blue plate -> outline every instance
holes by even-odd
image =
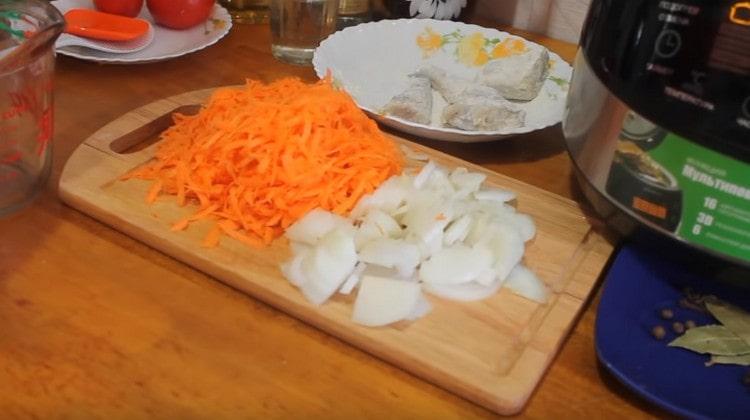
[[[648,400],[680,416],[691,418],[750,418],[750,387],[743,385],[742,378],[750,368],[733,365],[717,365],[706,367],[708,356],[666,345],[676,336],[671,329],[671,321],[664,321],[659,314],[660,309],[668,307],[674,311],[674,320],[684,321],[691,319],[699,325],[717,322],[708,315],[679,307],[677,303],[683,296],[683,290],[687,286],[700,293],[710,293],[748,309],[750,301],[747,291],[742,291],[718,282],[702,279],[666,259],[633,245],[625,245],[620,250],[607,275],[598,311],[595,329],[595,339],[597,354],[603,365],[628,387]],[[667,331],[667,336],[659,341],[652,336],[651,329],[658,324],[663,325]]]

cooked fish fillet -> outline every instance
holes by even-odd
[[[470,80],[448,75],[446,71],[433,65],[430,65],[419,69],[415,74],[421,76],[429,78],[433,88],[450,104],[457,102],[467,96],[484,97],[493,97],[497,95],[497,91],[492,88]]]
[[[382,113],[400,118],[417,123],[428,125],[431,123],[432,105],[432,94],[431,83],[428,78],[412,74],[409,78],[409,83],[406,89],[401,93],[393,97],[382,109]]]
[[[495,89],[506,99],[519,100],[532,100],[537,96],[547,75],[549,56],[546,47],[530,48],[526,53],[493,60],[486,64],[479,78],[480,82]]]
[[[496,95],[494,97],[466,96],[449,105],[443,110],[442,117],[444,125],[470,131],[497,131],[524,126],[525,112],[500,96]]]

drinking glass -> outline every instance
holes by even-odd
[[[269,19],[269,0],[220,0],[220,4],[228,10],[234,22],[245,24],[259,24],[268,23]]]
[[[289,63],[301,65],[310,65],[314,51],[323,39],[335,31],[339,0],[270,0],[270,20],[272,52],[276,58]]]

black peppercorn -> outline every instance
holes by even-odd
[[[662,339],[666,336],[666,332],[665,328],[660,325],[657,325],[652,328],[651,332],[654,337],[658,340]]]

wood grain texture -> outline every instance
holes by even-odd
[[[166,62],[129,66],[104,65],[58,56],[55,80],[54,158],[51,180],[39,198],[24,210],[0,220],[0,321],[0,418],[152,418],[219,419],[223,418],[430,419],[495,419],[493,412],[423,380],[254,299],[60,202],[56,189],[64,165],[83,140],[120,115],[158,99],[187,91],[241,83],[246,77],[266,82],[289,76],[315,81],[313,70],[277,62],[270,52],[270,32],[267,25],[235,25],[225,39],[207,49]],[[598,364],[593,339],[599,295],[587,301],[582,314],[520,416],[533,419],[568,418],[664,418],[665,413],[642,401]],[[471,145],[439,142],[416,138],[409,139],[574,201],[584,213],[587,207],[577,188],[559,126],[497,142]],[[547,46],[570,62],[575,54],[575,45],[506,27],[501,27]]]
[[[320,307],[309,304],[298,290],[282,278],[278,265],[289,256],[288,244],[282,239],[265,249],[256,250],[226,237],[218,248],[206,249],[199,245],[210,227],[208,223],[199,223],[184,232],[173,232],[168,228],[172,223],[197,210],[195,206],[178,207],[174,199],[165,198],[150,206],[144,201],[150,183],[137,180],[119,181],[121,175],[149,161],[158,143],[133,153],[116,153],[111,146],[125,135],[182,106],[203,103],[211,90],[202,90],[160,100],[139,108],[108,124],[88,138],[70,157],[60,179],[59,196],[70,205],[244,292],[452,392],[502,414],[512,414],[520,411],[559,348],[611,253],[574,203],[566,199],[408,141],[395,139],[409,147],[428,154],[435,161],[449,168],[460,166],[488,174],[488,183],[518,192],[518,210],[533,216],[539,230],[537,236],[527,247],[526,262],[553,290],[549,304],[540,305],[514,295],[506,290],[491,299],[469,304],[431,298],[434,309],[427,317],[416,322],[382,328],[370,328],[354,325],[350,319],[353,296],[336,296]]]

